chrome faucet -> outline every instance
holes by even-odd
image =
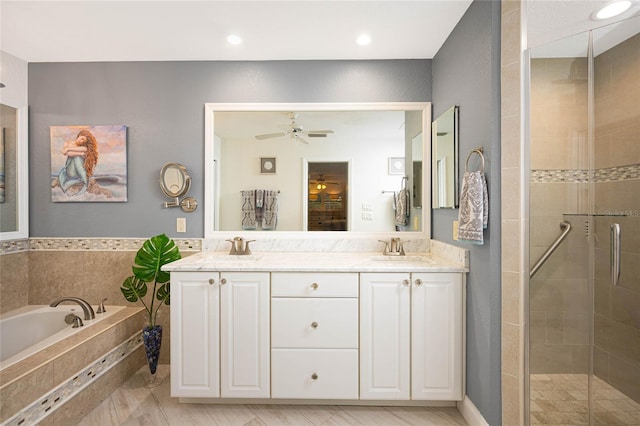
[[[50,307],[57,307],[60,303],[65,301],[74,302],[80,305],[84,313],[84,320],[88,320],[95,319],[95,313],[93,309],[90,304],[86,301],[78,297],[63,297],[57,300],[56,300],[50,304]]]

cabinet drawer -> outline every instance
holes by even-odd
[[[273,348],[358,348],[358,302],[356,298],[272,298],[272,314],[271,323],[272,329],[271,340]]]
[[[272,273],[272,296],[277,297],[358,297],[358,273]]]
[[[272,398],[307,399],[358,399],[358,349],[272,349]]]

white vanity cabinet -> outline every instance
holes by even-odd
[[[301,273],[273,272],[272,277],[272,310],[271,327],[272,363],[272,398],[295,399],[358,399],[358,273]]]
[[[360,281],[360,399],[379,400],[461,400],[463,396],[464,346],[463,337],[464,301],[462,273],[361,273]]]
[[[269,343],[270,293],[269,272],[191,272],[173,271],[171,275],[171,378],[171,396],[179,397],[213,398],[217,397],[236,398],[270,398],[270,347]]]

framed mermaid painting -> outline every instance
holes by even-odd
[[[127,202],[126,126],[120,125],[90,126],[50,126],[51,155],[51,198],[53,202]]]

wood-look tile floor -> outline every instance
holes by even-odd
[[[170,398],[169,365],[161,365],[158,369],[158,378],[163,381],[159,386],[152,388],[145,387],[145,379],[148,375],[148,367],[143,367],[128,381],[113,393],[79,423],[84,426],[133,425],[173,426],[178,425],[225,425],[259,426],[266,425],[321,425],[325,426],[344,425],[390,426],[394,425],[423,426],[468,425],[456,407],[383,407],[292,405],[230,405],[208,404],[180,404],[177,398]]]

